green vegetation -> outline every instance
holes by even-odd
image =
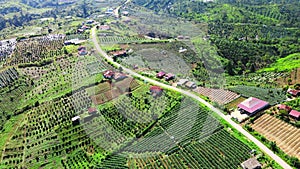
[[[265,72],[272,71],[290,71],[296,68],[299,68],[300,66],[300,53],[294,53],[296,54],[292,54],[285,57],[277,60],[275,63],[270,65],[270,67],[260,70],[260,72],[262,72],[267,71]]]
[[[269,105],[274,105],[279,103],[285,100],[286,98],[285,92],[281,89],[266,88],[262,88],[250,86],[245,86],[239,85],[241,86],[238,86],[230,88],[230,90],[231,90],[242,95],[242,96],[249,97],[255,97],[268,102],[271,104]]]

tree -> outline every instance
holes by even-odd
[[[235,74],[233,70],[233,64],[231,60],[230,60],[227,65],[226,68],[228,74],[232,76],[233,75]]]

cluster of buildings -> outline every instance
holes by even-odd
[[[177,81],[177,86],[186,87],[190,89],[195,89],[197,86],[195,82],[190,81],[187,79],[179,79],[178,83]]]
[[[167,73],[163,71],[161,71],[157,73],[156,76],[156,77],[161,79],[164,78],[165,78],[166,81],[169,81],[174,79],[175,77],[175,75],[171,73]]]
[[[109,80],[113,79],[117,81],[122,80],[128,77],[126,74],[120,72],[116,72],[111,70],[106,70],[108,71],[103,72],[103,77],[106,79],[111,79]]]
[[[289,116],[294,119],[296,120],[300,120],[300,112],[295,110],[292,110],[292,108],[286,105],[282,104],[281,104],[277,106],[278,110],[283,110],[287,112],[288,114],[289,112]]]
[[[237,120],[241,122],[247,118],[247,116],[249,117],[253,116],[257,113],[270,107],[270,104],[267,102],[259,99],[257,98],[251,97],[238,104],[238,109],[241,114],[241,116],[246,115],[245,117],[240,117],[240,119],[237,117],[233,117],[238,119]],[[300,120],[300,112],[296,110],[292,110],[292,108],[288,106],[283,104],[280,104],[276,106],[278,110],[284,110],[288,113],[290,117],[296,120]],[[296,97],[300,96],[300,92],[299,90],[289,89],[288,92],[290,94],[295,97]],[[236,116],[236,115],[233,111],[232,116]]]

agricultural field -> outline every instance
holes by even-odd
[[[30,63],[35,62],[36,62],[56,56],[61,55],[63,51],[59,50],[63,47],[63,36],[59,35],[48,35],[50,36],[45,36],[41,37],[33,38],[20,42],[17,43],[16,46],[15,50],[11,57],[6,59],[8,60],[7,61],[5,65],[13,66],[13,65]]]
[[[254,130],[258,132],[268,139],[268,140],[275,141],[277,146],[281,149],[287,154],[291,156],[296,156],[294,157],[300,158],[299,151],[300,153],[300,142],[299,138],[300,133],[300,129],[288,124],[277,118],[267,114],[262,115],[262,116],[255,120],[254,124],[250,125]]]
[[[241,85],[254,86],[258,86],[267,88],[269,87],[273,88],[284,87],[288,84],[289,74],[294,75],[294,74],[287,72],[258,72],[256,73],[251,73],[243,75],[237,76],[226,76],[226,80],[227,84],[228,87],[233,86]],[[295,84],[294,80],[298,80],[293,78],[292,77],[294,83],[290,83],[293,84]]]
[[[271,104],[269,105],[274,105],[282,102],[286,100],[287,98],[284,91],[282,89],[268,88],[263,88],[251,86],[246,86],[239,85],[228,89],[243,96],[244,97],[255,97],[268,102]]]
[[[136,36],[129,37],[127,36],[106,36],[104,37],[100,36],[99,39],[101,44],[123,44],[134,43],[145,42],[146,40],[145,38]]]
[[[197,87],[197,88],[193,90],[195,92],[207,97],[212,101],[217,102],[217,103],[223,105],[232,102],[234,100],[235,100],[241,96],[231,91],[223,89],[214,89],[201,87]]]
[[[245,100],[247,99],[244,97],[240,97],[226,104],[226,107],[228,110],[237,108],[238,104],[239,104]]]

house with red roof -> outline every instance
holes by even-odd
[[[265,108],[269,107],[269,103],[265,101],[259,99],[257,98],[251,97],[238,104],[238,108],[240,111],[245,113],[249,115],[249,116],[253,116],[254,115],[258,112],[265,109]]]
[[[162,78],[167,74],[165,72],[161,71],[157,73],[156,76],[158,78]]]
[[[175,75],[171,73],[167,73],[165,76],[165,80],[167,81],[171,80],[175,78]]]
[[[151,94],[155,97],[160,96],[161,96],[161,95],[163,91],[163,89],[161,87],[157,86],[151,86],[150,89]]]
[[[283,104],[280,104],[277,106],[278,110],[284,110],[288,112],[290,112],[292,110],[291,107],[288,106]]]
[[[110,70],[108,70],[103,73],[104,78],[108,79],[112,79],[114,76],[115,74],[116,73]]]
[[[300,112],[296,111],[297,110],[292,110],[289,114],[291,117],[297,120],[300,120]]]
[[[296,97],[300,96],[300,90],[290,89],[289,88],[287,92],[293,96]]]

